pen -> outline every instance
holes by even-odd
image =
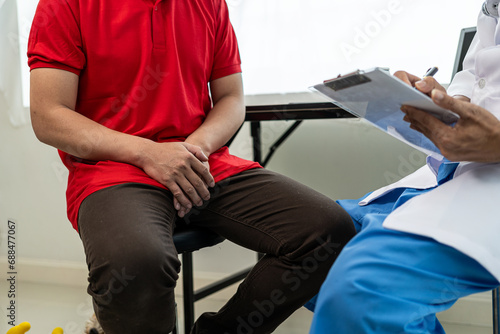
[[[437,73],[438,69],[437,67],[431,67],[431,69],[430,67],[424,75],[423,78],[427,77],[431,77],[435,75]]]

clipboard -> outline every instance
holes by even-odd
[[[428,112],[447,124],[453,124],[459,119],[458,115],[435,104],[430,97],[410,86],[401,80],[393,76],[385,69],[379,67],[363,71],[359,70],[337,78],[325,81],[310,88],[318,92],[335,104],[358,117],[362,118],[387,133],[413,147],[427,154],[438,158],[442,158],[440,151],[430,140],[421,133],[410,128],[408,123],[403,120],[404,114],[400,109],[402,105],[408,105]]]

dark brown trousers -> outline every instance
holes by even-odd
[[[79,214],[79,228],[89,268],[89,293],[93,299],[95,312],[106,334],[167,334],[172,330],[175,320],[174,290],[180,267],[180,262],[171,237],[176,225],[187,223],[212,229],[232,242],[252,250],[266,254],[256,265],[239,287],[235,295],[217,312],[203,314],[197,321],[191,333],[210,334],[252,334],[270,333],[283,321],[317,293],[338,253],[355,232],[351,219],[333,200],[291,179],[264,169],[253,169],[236,175],[218,183],[211,191],[212,197],[203,207],[195,208],[182,220],[176,218],[171,192],[159,188],[137,183],[128,183],[103,189],[89,196],[82,204]]]

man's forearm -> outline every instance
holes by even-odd
[[[70,109],[61,106],[48,111],[44,111],[43,114],[37,114],[36,109],[32,111],[32,121],[34,130],[39,140],[47,144],[79,158],[98,161],[103,160],[111,160],[138,165],[140,160],[140,155],[143,145],[147,145],[147,139],[129,135],[112,130],[101,125]]]
[[[245,110],[241,74],[237,73],[214,80],[210,84],[214,105],[213,109],[209,112],[203,124],[186,139],[186,142],[201,147],[207,157],[227,143],[235,133],[244,121],[245,115]]]
[[[221,99],[210,112],[202,125],[186,139],[186,142],[201,147],[205,154],[208,156],[226,144],[236,132],[243,122],[245,113],[243,104],[238,97],[228,96]]]

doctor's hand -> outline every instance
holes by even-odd
[[[168,188],[174,197],[174,206],[177,211],[179,216],[182,217],[194,206],[201,206],[204,200],[208,200],[210,196],[208,188],[214,186],[214,180],[207,166],[208,158],[199,147],[187,143],[177,142],[158,143],[154,142],[149,142],[141,151],[141,156],[139,166],[151,177]]]
[[[422,78],[416,76],[406,72],[402,71],[397,71],[393,75],[403,81],[409,85],[416,88],[420,91],[429,96],[431,92],[435,89],[437,89],[446,93],[446,89],[435,80],[434,78],[429,76],[422,79]]]
[[[445,124],[436,118],[425,112],[409,106],[404,106],[400,109],[406,114],[404,120],[410,123],[410,127],[422,133],[432,141],[446,158],[451,161],[499,162],[500,162],[500,121],[492,114],[483,108],[466,101],[452,97],[444,93],[439,89],[434,89],[431,93],[431,97],[436,104],[444,108],[452,111],[460,116],[460,118],[453,127]]]

